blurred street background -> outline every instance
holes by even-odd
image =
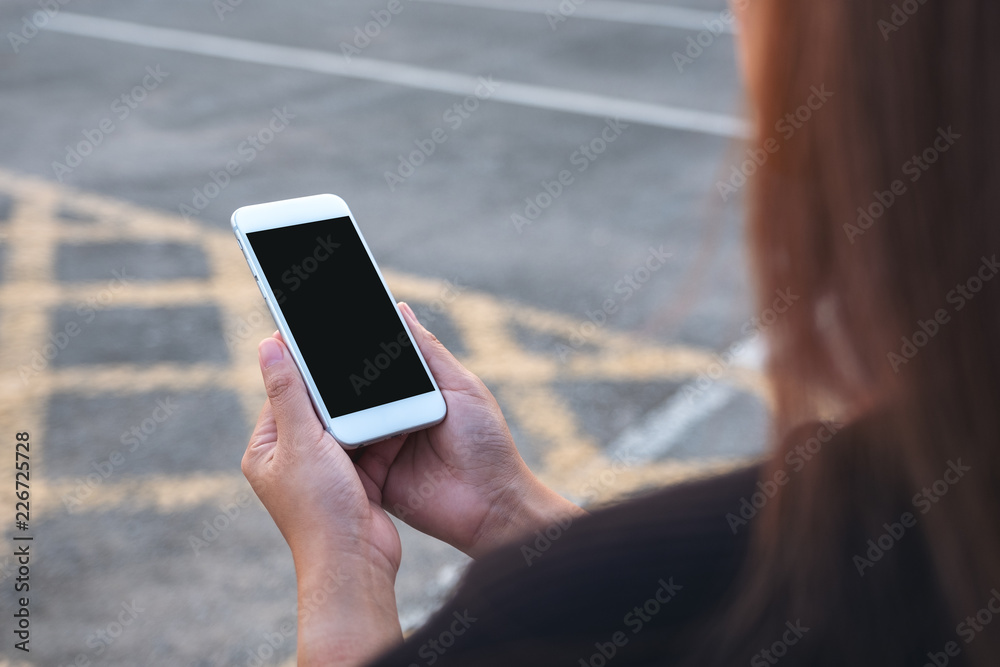
[[[274,328],[228,225],[231,212],[245,204],[332,191],[348,201],[396,295],[495,392],[528,465],[561,493],[592,508],[655,487],[718,472],[760,456],[767,438],[768,395],[758,335],[769,314],[755,312],[748,280],[740,186],[719,192],[744,159],[745,112],[726,0],[358,0],[346,1],[180,0],[163,4],[130,0],[5,0],[0,6],[0,433],[1,442],[0,665],[294,665],[295,588],[291,554],[238,468],[263,398],[255,345]],[[468,560],[456,551],[398,523],[405,547],[397,588],[403,630],[414,629],[447,598]],[[30,433],[31,507],[26,529],[15,527],[15,434]],[[30,595],[16,591],[16,536],[31,536]],[[15,612],[22,594],[30,598],[30,654],[15,649]]]

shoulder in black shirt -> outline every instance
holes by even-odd
[[[601,667],[613,659],[615,665],[669,664],[683,653],[694,629],[714,611],[732,586],[747,553],[747,531],[732,531],[725,517],[754,492],[760,468],[752,467],[721,476],[676,486],[596,512],[540,537],[536,534],[498,549],[471,566],[453,599],[403,645],[377,661],[374,665],[565,665]]]

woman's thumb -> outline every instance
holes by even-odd
[[[323,429],[313,407],[301,375],[288,350],[283,342],[274,337],[263,339],[258,348],[260,365],[265,387],[273,413],[278,432],[293,436],[305,431],[313,431],[317,436]]]

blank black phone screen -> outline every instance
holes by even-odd
[[[404,329],[395,305],[385,290],[375,267],[350,217],[343,217],[248,233],[248,238],[283,316],[332,418],[433,391],[433,386]]]

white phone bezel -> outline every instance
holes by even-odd
[[[419,430],[441,422],[446,414],[446,404],[437,383],[412,335],[358,225],[344,199],[332,194],[322,194],[241,207],[233,213],[231,223],[239,244],[263,295],[268,308],[303,378],[315,410],[325,429],[345,448],[355,448],[403,433]],[[349,217],[376,271],[384,289],[433,386],[433,391],[338,417],[332,417],[322,400],[318,389],[281,311],[271,286],[263,276],[263,271],[247,237],[248,233],[331,219]]]

